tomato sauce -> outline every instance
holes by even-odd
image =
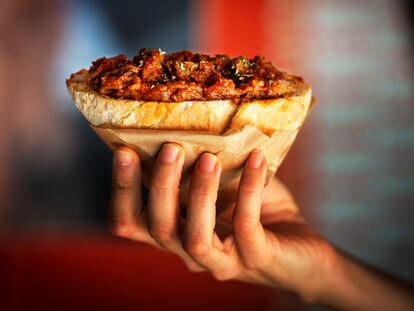
[[[266,99],[277,98],[301,93],[305,90],[306,85],[301,78],[280,71],[262,57],[256,56],[250,59],[241,56],[232,58],[225,55],[208,55],[186,51],[167,53],[158,50],[142,49],[132,59],[128,59],[124,54],[109,58],[101,58],[93,62],[89,70],[89,83],[99,94],[113,98],[150,101],[175,102],[194,100],[213,100],[230,99],[238,103],[255,99]]]

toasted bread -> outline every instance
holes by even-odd
[[[274,131],[295,129],[301,126],[310,106],[311,100],[311,88],[307,85],[302,92],[273,99],[257,100],[242,103],[238,105],[229,99],[221,100],[197,101],[167,102],[148,101],[117,99],[98,94],[88,83],[89,72],[84,69],[72,75],[67,81],[67,86],[72,99],[89,123],[96,127],[169,130],[202,131],[217,134],[222,134],[229,130],[240,128],[246,125],[253,125],[270,137]]]

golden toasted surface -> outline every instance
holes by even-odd
[[[301,93],[274,99],[260,100],[254,100],[237,104],[232,99],[214,100],[170,102],[118,99],[100,94],[92,88],[88,82],[90,78],[89,70],[81,70],[71,76],[67,81],[68,90],[77,107],[92,125],[100,127],[148,129],[194,131],[203,131],[217,134],[221,134],[231,129],[237,129],[249,124],[254,126],[270,136],[277,130],[297,129],[302,124],[307,113],[311,102],[311,90],[309,86]]]

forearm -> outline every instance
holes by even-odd
[[[414,310],[414,293],[412,287],[390,278],[364,265],[344,254],[338,253],[338,262],[336,274],[329,276],[329,281],[323,293],[317,298],[317,302],[340,310]]]

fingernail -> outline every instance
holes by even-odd
[[[124,166],[129,166],[132,162],[132,157],[129,153],[122,151],[117,151],[115,154],[115,160],[119,165]]]
[[[208,153],[203,153],[200,158],[199,163],[198,165],[201,171],[208,173],[212,173],[214,170],[216,166],[217,161],[217,157],[215,155]]]
[[[175,162],[178,156],[179,152],[180,151],[178,147],[172,144],[165,144],[162,149],[161,154],[161,161],[166,164],[170,164]]]
[[[254,169],[258,169],[261,166],[263,162],[263,155],[258,151],[253,151],[250,156],[248,160],[248,166]]]

